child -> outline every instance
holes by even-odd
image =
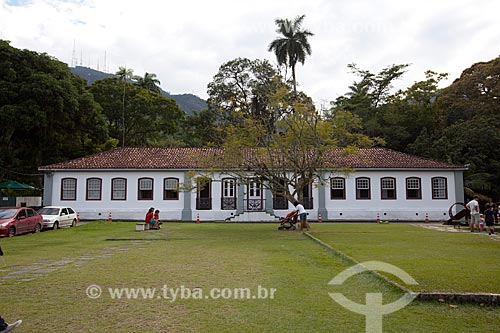
[[[159,212],[161,211],[157,210],[154,212],[153,221],[152,219],[153,226],[152,224],[152,229],[160,229],[160,225]]]
[[[484,212],[484,218],[488,231],[488,233],[489,235],[494,234],[494,213],[493,209],[491,209],[489,204],[486,204],[486,209]]]
[[[494,224],[498,224],[498,216],[499,212],[498,210],[498,206],[497,204],[493,204],[492,208],[493,212]]]

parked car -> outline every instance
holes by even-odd
[[[53,206],[47,206],[42,208],[37,212],[43,217],[43,229],[51,229],[55,230],[61,227],[71,226],[70,227],[76,226],[77,220],[77,214],[71,207]]]
[[[32,232],[40,232],[43,227],[43,221],[42,216],[37,213],[34,209],[26,207],[0,207],[0,237],[10,236],[11,237],[20,234]]]

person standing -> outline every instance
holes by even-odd
[[[484,213],[484,217],[486,226],[488,230],[488,233],[489,235],[494,234],[494,211],[490,204],[487,204]]]
[[[310,227],[307,221],[307,212],[302,204],[295,200],[294,205],[299,216],[300,224],[301,222],[300,229],[302,232],[303,228],[306,228],[308,232],[310,229]]]
[[[498,207],[498,206],[495,202],[492,206],[494,222],[494,224],[498,224],[498,217],[499,219],[498,212],[499,214]]]
[[[470,201],[466,204],[466,208],[470,211],[471,218],[470,225],[470,231],[473,232],[476,227],[479,232],[480,217],[480,213],[479,204],[478,200],[479,198],[476,194],[471,201]]]

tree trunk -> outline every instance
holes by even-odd
[[[297,96],[296,78],[295,68],[295,64],[292,64],[291,68],[292,70],[293,87],[294,94],[294,98],[298,97]]]

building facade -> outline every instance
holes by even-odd
[[[170,148],[120,148],[67,162],[40,167],[45,174],[43,204],[72,206],[85,220],[104,219],[111,213],[115,220],[143,220],[146,212],[151,207],[159,208],[162,221],[194,221],[199,217],[201,221],[256,222],[278,221],[280,216],[286,215],[293,207],[282,195],[274,193],[250,174],[243,179],[218,171],[213,165],[209,172],[200,160],[215,153],[216,149]],[[321,171],[322,176],[305,188],[303,194],[303,204],[308,211],[310,220],[317,220],[319,216],[325,221],[374,221],[378,218],[390,221],[424,221],[426,216],[432,221],[448,220],[448,208],[456,202],[463,202],[463,173],[466,169],[462,166],[451,165],[381,148],[361,149],[358,155],[347,157],[331,153],[331,159],[336,159],[335,163],[325,163],[326,167]]]

